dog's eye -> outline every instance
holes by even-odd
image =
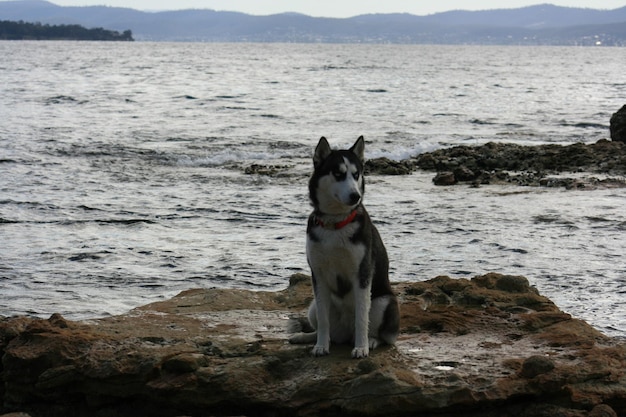
[[[345,177],[345,172],[342,172],[338,170],[334,171],[332,173],[335,178],[339,180]]]
[[[359,173],[358,171],[352,174],[354,179],[358,181],[359,177]]]

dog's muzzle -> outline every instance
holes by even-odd
[[[358,193],[354,192],[349,195],[349,204],[351,205],[355,205],[359,203],[361,199],[361,195]]]

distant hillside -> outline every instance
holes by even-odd
[[[597,25],[626,22],[626,7],[614,10],[602,10],[583,8],[571,8],[556,6],[549,4],[541,4],[515,9],[500,9],[480,11],[453,11],[436,14],[431,16],[433,21],[441,24],[454,25],[499,26],[527,28],[528,29],[569,27],[574,26]]]
[[[88,29],[79,25],[52,25],[37,23],[32,23],[8,21],[0,21],[0,40],[81,40],[104,41],[133,41],[132,32],[128,30],[121,33],[100,28]]]
[[[121,31],[131,29],[135,39],[161,41],[278,42],[394,43],[477,44],[576,45],[626,45],[626,7],[613,10],[602,10],[560,7],[546,4],[515,9],[503,9],[479,11],[453,11],[423,16],[404,14],[381,14],[363,15],[345,19],[317,18],[295,13],[289,13],[266,16],[255,16],[233,12],[218,12],[211,10],[190,10],[150,13],[131,9],[98,6],[88,7],[62,7],[43,0],[0,1],[0,20],[20,20],[45,24],[77,24],[89,27],[105,27]]]

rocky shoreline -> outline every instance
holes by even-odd
[[[530,286],[526,278],[492,273],[467,280],[442,276],[423,282],[393,284],[401,304],[401,334],[396,346],[376,350],[365,360],[351,360],[349,346],[334,346],[329,357],[314,358],[309,355],[310,348],[287,343],[289,319],[303,315],[312,294],[308,276],[292,275],[288,288],[278,292],[209,289],[187,290],[170,300],[141,307],[123,315],[84,322],[71,322],[56,314],[46,320],[24,317],[0,318],[0,378],[0,413],[28,413],[31,417],[82,416],[119,417],[145,415],[158,417],[243,415],[248,416],[450,416],[575,417],[626,416],[626,342],[605,337],[589,325],[566,314]]]
[[[609,338],[584,322],[566,314],[529,284],[525,277],[490,273],[467,280],[440,276],[424,282],[395,283],[393,287],[401,305],[401,333],[395,346],[374,350],[368,359],[351,360],[349,346],[333,346],[329,357],[313,358],[309,348],[287,343],[289,322],[303,316],[313,296],[309,277],[296,273],[285,290],[273,293],[244,290],[200,289],[186,291],[170,300],[141,307],[123,315],[75,323],[55,313],[48,320],[21,316],[0,319],[0,417],[113,417],[252,416],[283,417],[334,416],[515,417],[626,417],[626,341]],[[435,172],[436,185],[468,184],[475,187],[493,183],[586,189],[626,186],[626,105],[611,118],[611,138],[590,144],[524,146],[499,143],[443,149],[398,162],[382,158],[368,161],[365,168],[369,174],[406,175],[418,169]],[[253,165],[244,169],[245,174],[283,176],[293,167]]]
[[[398,162],[380,158],[367,161],[367,171],[372,174],[393,175],[406,175],[418,169],[437,173],[433,180],[436,185],[446,185],[465,184],[476,186],[491,184],[509,184],[527,186],[563,187],[568,189],[626,187],[626,143],[604,140],[591,144],[576,143],[571,145],[544,145],[526,146],[508,143],[496,143],[492,142],[479,146],[458,146],[421,154],[414,158]]]
[[[434,172],[433,182],[437,185],[446,186],[461,184],[476,187],[491,184],[529,186],[573,189],[626,188],[626,143],[606,140],[601,140],[591,144],[576,143],[569,145],[523,145],[491,142],[477,146],[457,146],[424,153],[412,158],[396,162],[385,157],[366,160],[365,171],[367,175],[408,175],[418,170]],[[236,169],[241,169],[245,174],[275,177],[289,177],[295,174],[293,165],[275,165],[253,164],[243,167],[232,166]]]

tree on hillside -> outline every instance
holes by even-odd
[[[122,33],[101,28],[97,28],[89,29],[79,25],[51,25],[47,24],[9,21],[0,21],[0,39],[5,40],[82,40],[105,41],[134,41],[131,30],[127,30]]]

